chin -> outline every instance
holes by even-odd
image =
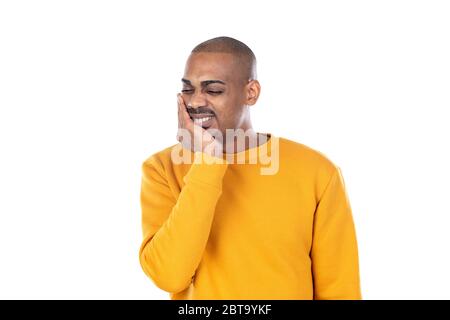
[[[209,133],[216,133],[218,131],[223,135],[221,136],[225,137],[223,130],[222,130],[214,125],[211,126],[207,128],[203,128],[206,130],[211,132]]]

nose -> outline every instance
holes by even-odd
[[[205,95],[201,92],[194,92],[191,96],[191,97],[188,103],[188,107],[193,108],[203,107],[207,105]]]

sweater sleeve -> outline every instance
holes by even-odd
[[[335,170],[317,205],[314,218],[313,240],[311,252],[312,266],[314,289],[314,299],[321,300],[361,300],[358,253],[356,234],[351,209],[342,174],[339,167],[335,167]]]
[[[162,169],[156,161],[145,161],[142,167],[141,200],[143,240],[139,252],[139,260],[144,273],[161,289],[171,293],[176,293],[184,290],[189,286],[202,257],[209,235],[214,215],[216,204],[222,192],[222,180],[227,168],[227,162],[210,164],[200,161],[213,158],[201,152],[194,152],[194,162],[183,179],[185,183],[176,200],[171,191]]]

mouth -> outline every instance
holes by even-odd
[[[209,128],[213,123],[214,121],[215,116],[210,114],[205,114],[207,115],[191,115],[191,118],[196,125],[200,126],[205,129]]]

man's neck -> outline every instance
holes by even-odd
[[[252,127],[251,129],[243,130],[245,137],[238,137],[234,136],[231,145],[227,145],[227,138],[224,139],[223,152],[226,153],[236,153],[241,152],[253,147],[256,147],[264,143],[268,140],[268,136],[265,134],[255,132]]]

